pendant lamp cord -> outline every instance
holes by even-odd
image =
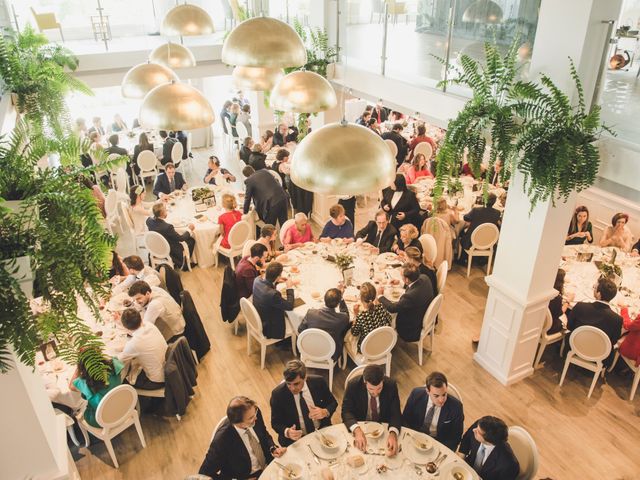
[[[343,67],[343,82],[340,94],[341,100],[340,99],[341,113],[341,124],[345,125],[348,123],[346,119],[345,94],[346,83],[347,73],[347,65],[348,61],[346,55],[340,55],[340,51],[341,49],[339,44],[336,44],[336,57],[342,59]],[[340,20],[341,17],[340,12],[340,0],[336,0],[337,16],[336,32],[339,36],[340,25],[341,21]],[[345,47],[344,50],[346,54],[347,51],[347,41],[346,28],[343,42]]]

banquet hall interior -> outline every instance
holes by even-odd
[[[640,460],[634,449],[640,440],[640,165],[640,0],[138,0],[0,0],[0,237],[3,266],[0,270],[0,479],[247,479],[630,480],[640,478]]]

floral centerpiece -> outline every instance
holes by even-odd
[[[202,202],[215,196],[215,192],[208,188],[204,187],[194,188],[192,191],[192,199],[195,203]]]
[[[617,249],[614,248],[609,262],[603,262],[598,265],[598,269],[600,273],[601,278],[607,278],[611,280],[619,287],[621,282],[623,273],[621,267],[615,264],[615,262],[617,255]]]

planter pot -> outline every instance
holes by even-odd
[[[28,298],[32,298],[34,276],[31,267],[31,256],[22,256],[11,260],[6,260],[2,262],[4,267],[18,282],[21,288],[27,297]]]

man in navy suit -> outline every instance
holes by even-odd
[[[158,198],[169,194],[176,190],[187,190],[187,185],[181,173],[176,171],[173,163],[170,162],[165,165],[165,173],[157,176],[156,181],[154,185],[153,192]]]
[[[161,202],[153,205],[152,210],[153,216],[146,219],[146,224],[149,231],[156,232],[163,236],[169,244],[170,248],[170,255],[177,269],[181,266],[184,269],[188,269],[187,263],[191,258],[184,258],[184,249],[180,242],[186,242],[189,249],[189,255],[191,256],[195,247],[195,240],[192,236],[192,232],[196,229],[193,224],[188,224],[188,230],[181,234],[177,233],[173,225],[165,221],[167,217],[166,205]]]
[[[448,382],[444,374],[440,372],[433,372],[426,377],[426,387],[417,387],[412,390],[403,411],[403,425],[409,428],[420,431],[429,435],[455,452],[462,437],[464,417],[462,403],[456,398],[448,394]]]
[[[253,284],[253,303],[260,316],[263,327],[263,333],[266,338],[283,339],[286,332],[285,317],[285,312],[293,310],[294,296],[293,285],[291,279],[286,280],[286,301],[275,287],[280,279],[283,269],[282,263],[276,262],[271,262],[267,267],[265,273],[265,278],[256,278]]]
[[[508,443],[508,429],[504,421],[496,417],[486,416],[481,418],[472,425],[463,436],[459,450],[463,454],[466,461],[480,476],[484,480],[515,480],[519,474],[519,463]]]

